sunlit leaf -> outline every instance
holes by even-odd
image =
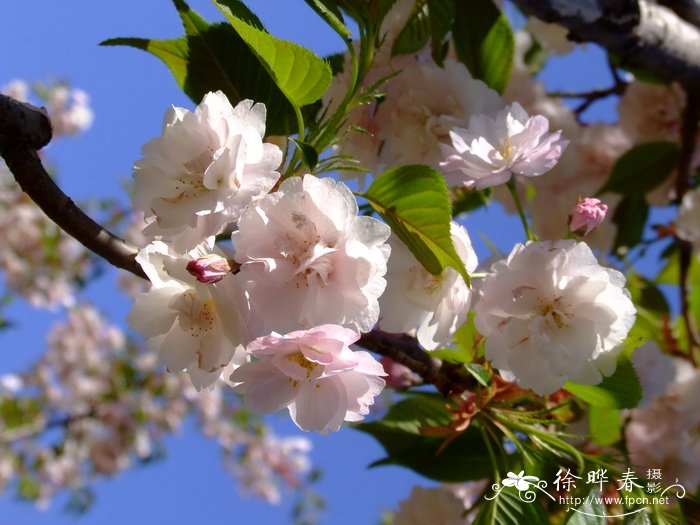
[[[419,165],[407,165],[390,169],[377,177],[363,196],[391,227],[393,232],[403,241],[426,270],[435,275],[440,275],[447,266],[451,266],[461,274],[467,283],[471,282],[463,262],[457,253],[452,242],[450,233],[451,211],[448,193],[443,177],[435,170],[427,166]]]
[[[276,84],[292,104],[298,107],[313,103],[321,97],[332,81],[332,75],[330,67],[325,61],[306,48],[293,43],[279,39],[260,29],[248,23],[234,12],[231,7],[238,3],[236,0],[215,0],[215,3],[238,34],[257,57],[274,80]]]

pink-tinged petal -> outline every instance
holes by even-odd
[[[347,396],[340,380],[334,377],[316,381],[305,385],[299,393],[293,406],[290,406],[290,415],[300,429],[310,431],[318,431],[323,433],[339,430],[346,411]]]
[[[250,409],[259,414],[273,413],[287,407],[294,399],[301,387],[282,374],[266,360],[243,364],[230,375],[230,381],[239,384],[233,387],[234,391],[244,394],[245,403]]]

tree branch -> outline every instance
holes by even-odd
[[[568,29],[570,39],[581,42],[595,42],[617,56],[620,66],[633,69],[642,69],[653,72],[669,82],[680,82],[690,91],[700,89],[700,36],[700,29],[680,18],[668,8],[642,0],[512,0],[516,4],[529,13],[547,22],[556,23]]]
[[[462,373],[463,367],[442,362],[421,348],[415,338],[407,335],[389,334],[376,329],[361,335],[358,344],[362,347],[381,355],[385,356],[407,367],[422,377],[425,382],[435,385],[437,389],[445,395],[453,394],[474,389],[476,385],[475,381],[470,375]]]
[[[41,208],[44,213],[60,227],[90,250],[115,266],[145,279],[145,274],[135,259],[138,250],[110,232],[87,216],[56,184],[44,168],[37,152],[49,142],[52,135],[50,122],[44,110],[19,102],[5,95],[0,95],[0,153],[22,190]]]

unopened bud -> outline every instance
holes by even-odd
[[[385,379],[388,386],[397,390],[402,390],[421,382],[421,378],[407,367],[387,357],[383,357],[380,361],[387,375]]]
[[[603,222],[609,207],[596,198],[585,198],[578,201],[569,214],[569,230],[574,233],[584,236],[589,234],[595,228]]]
[[[231,265],[227,259],[215,254],[211,254],[200,258],[189,261],[186,268],[189,273],[195,277],[199,282],[207,284],[215,283],[223,279],[227,274],[231,272]]]

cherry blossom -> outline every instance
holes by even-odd
[[[600,266],[587,245],[573,241],[548,241],[517,244],[507,259],[495,263],[480,287],[480,298],[476,305],[475,327],[487,338],[485,355],[506,379],[543,396],[558,389],[568,380],[585,384],[596,384],[614,371],[620,346],[635,320],[635,309],[624,286],[626,280],[620,272]]]
[[[549,124],[546,118],[541,115],[530,117],[519,103],[515,102],[497,113],[495,118],[485,114],[471,116],[468,129],[456,127],[450,131],[451,145],[441,145],[445,160],[440,164],[449,185],[480,189],[506,183],[514,173],[529,177],[535,177],[547,172],[557,163],[569,141],[561,137],[561,131],[549,133]]]
[[[429,351],[449,344],[452,336],[457,329],[466,319],[472,296],[472,292],[457,271],[449,267],[439,275],[433,275],[421,265],[406,246],[395,236],[391,236],[389,243],[392,249],[392,255],[389,260],[387,274],[387,288],[379,301],[381,314],[380,326],[383,331],[402,333],[414,331],[420,343]],[[451,237],[457,252],[465,264],[467,271],[472,272],[476,269],[477,259],[468,234],[464,227],[452,221],[451,226]]]
[[[171,108],[165,115],[162,135],[142,147],[143,158],[136,162],[134,168],[134,205],[143,211],[150,222],[145,231],[147,235],[157,235],[170,242],[179,250],[185,251],[192,248],[209,236],[219,233],[226,223],[236,220],[245,206],[266,194],[278,180],[280,174],[276,171],[282,160],[282,151],[275,145],[264,142],[266,107],[243,99],[234,109],[224,94],[220,91],[207,94],[194,112],[178,107]]]
[[[341,326],[326,324],[306,330],[301,330],[282,335],[275,333],[252,341],[245,350],[258,359],[242,365],[231,374],[230,379],[234,390],[244,395],[245,404],[257,413],[270,413],[288,407],[292,419],[300,429],[325,433],[339,430],[342,421],[358,421],[368,414],[370,405],[385,386],[385,382],[380,376],[386,375],[381,364],[365,351],[353,351],[348,347],[359,339],[359,334]]]
[[[199,247],[186,256],[178,255],[162,242],[156,241],[140,251],[137,259],[152,282],[151,290],[138,296],[127,318],[130,326],[147,337],[149,350],[159,353],[161,362],[171,371],[186,370],[196,388],[210,387],[218,378],[224,368],[232,361],[238,364],[244,359],[242,347],[246,342],[244,327],[245,302],[231,274],[216,284],[202,284],[188,272],[187,267],[190,261],[206,255],[204,248]]]
[[[242,279],[253,310],[249,326],[252,336],[262,336],[274,331],[282,333],[326,323],[340,324],[362,332],[370,330],[379,317],[378,299],[385,287],[386,262],[391,248],[385,243],[390,233],[389,227],[374,218],[357,216],[358,208],[355,198],[346,186],[329,178],[320,179],[310,175],[287,179],[275,193],[268,195],[245,211],[239,221],[239,230],[232,234],[236,261],[242,265],[237,277]]]
[[[472,116],[483,113],[494,113],[503,106],[498,94],[481,81],[473,78],[463,64],[446,58],[443,68],[431,61],[419,62],[405,66],[402,72],[387,82],[384,88],[387,97],[377,109],[375,117],[376,135],[382,145],[380,157],[381,166],[387,167],[403,164],[426,164],[437,168],[441,159],[440,144],[449,144],[452,129],[466,124]]]

